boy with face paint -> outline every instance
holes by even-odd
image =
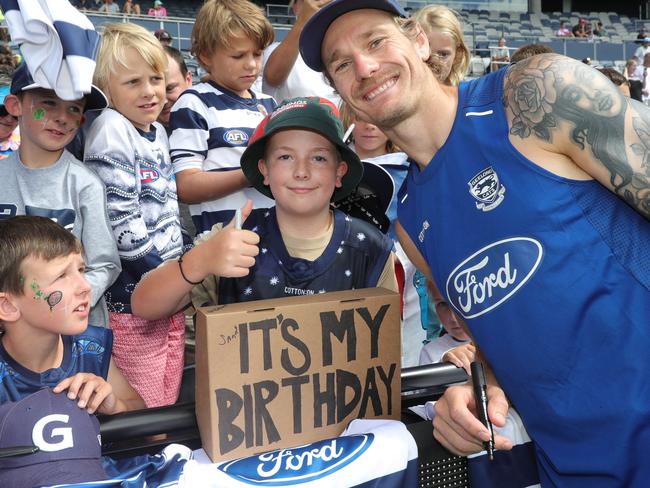
[[[112,414],[144,407],[144,402],[114,365],[111,356],[113,338],[111,329],[88,326],[91,292],[91,287],[86,278],[82,244],[72,234],[48,218],[28,216],[20,216],[0,221],[0,402],[17,401],[45,387],[53,388],[56,393],[67,390],[67,395],[90,413]]]
[[[50,218],[68,230],[81,241],[85,248],[86,278],[90,284],[90,322],[94,325],[104,327],[108,326],[108,313],[103,295],[107,288],[115,281],[121,269],[117,248],[107,216],[104,187],[100,179],[64,148],[74,137],[88,110],[99,110],[107,106],[105,95],[95,87],[82,99],[69,101],[60,99],[53,90],[39,86],[31,77],[27,65],[23,63],[14,72],[9,94],[4,98],[4,106],[8,114],[17,118],[21,135],[21,144],[18,150],[10,154],[2,163],[3,173],[0,183],[0,220],[20,215],[36,215]]]

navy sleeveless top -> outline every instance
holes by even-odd
[[[440,289],[467,324],[511,401],[520,413],[537,449],[542,486],[633,486],[649,482],[650,466],[643,455],[650,442],[650,223],[599,182],[570,180],[550,173],[524,157],[510,143],[502,99],[504,70],[460,85],[456,117],[449,138],[422,171],[413,163],[399,199],[398,219],[427,262]]]

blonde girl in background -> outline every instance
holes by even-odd
[[[464,40],[461,23],[455,11],[447,7],[438,5],[429,5],[413,13],[413,18],[420,23],[429,41],[431,56],[435,56],[440,62],[441,68],[439,79],[449,85],[456,86],[466,75],[470,60],[470,52]]]

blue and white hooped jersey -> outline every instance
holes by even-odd
[[[313,261],[290,256],[282,238],[274,208],[254,210],[244,223],[244,228],[255,231],[260,237],[259,247],[260,252],[253,267],[247,276],[239,278],[219,278],[219,303],[222,304],[299,295],[307,295],[344,290],[367,288],[376,286],[391,252],[392,241],[371,224],[348,216],[338,210],[334,210],[334,228],[330,241],[319,257]]]
[[[131,313],[130,298],[132,292],[144,273],[154,269],[164,261],[178,257],[182,253],[183,244],[175,180],[169,154],[169,144],[164,128],[157,122],[152,123],[150,131],[145,132],[137,128],[122,114],[110,108],[104,110],[93,123],[88,133],[85,148],[85,164],[96,173],[105,185],[108,214],[122,264],[122,272],[106,294],[109,312]]]
[[[276,105],[273,98],[264,94],[251,92],[253,98],[243,98],[221,87],[211,80],[194,86],[182,94],[175,103],[170,114],[170,127],[172,131],[170,138],[171,155],[175,173],[190,169],[198,169],[204,171],[229,171],[241,169],[240,159],[254,130],[268,113],[272,112]],[[215,223],[230,221],[236,209],[241,208],[248,198],[252,200],[255,208],[271,207],[274,202],[253,188],[246,188],[227,196],[214,200],[190,205],[190,211],[198,234],[210,230]]]
[[[64,355],[60,367],[51,369],[40,373],[29,370],[18,363],[9,355],[0,341],[0,404],[10,401],[17,401],[45,387],[52,388],[64,379],[80,372],[92,373],[105,379],[107,378],[111,356],[113,340],[112,330],[102,327],[89,326],[83,333],[75,336],[62,336]]]
[[[460,316],[464,318],[508,396],[519,411],[537,448],[542,485],[577,486],[643,486],[650,477],[650,466],[643,455],[650,444],[650,369],[645,359],[650,348],[650,224],[620,198],[595,181],[570,180],[551,173],[525,158],[511,145],[502,99],[504,70],[460,85],[456,120],[446,142],[422,171],[413,164],[400,197],[399,221],[426,260],[439,287]]]

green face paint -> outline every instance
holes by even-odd
[[[34,280],[33,280],[30,285],[31,290],[34,292],[34,297],[32,297],[36,300],[47,300],[47,297],[40,288],[39,284]]]
[[[33,113],[33,118],[36,120],[42,120],[45,116],[46,113],[44,109],[42,108],[37,108]]]

